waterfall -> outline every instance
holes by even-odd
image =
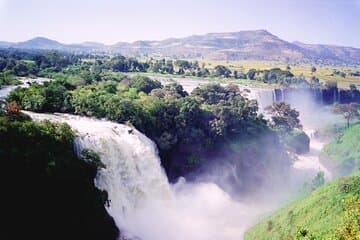
[[[272,89],[272,103],[270,105],[273,103],[277,101],[276,96],[276,90],[274,89]]]
[[[249,99],[257,100],[259,108],[259,112],[264,114],[264,109],[268,106],[272,105],[275,101],[276,103],[276,94],[274,89],[260,89],[252,88],[254,89],[250,89]]]
[[[60,122],[69,124],[76,132],[75,147],[78,153],[83,149],[89,149],[98,154],[105,167],[104,169],[100,169],[95,180],[95,184],[99,189],[107,191],[110,202],[107,210],[111,216],[113,216],[117,225],[121,228],[125,227],[127,219],[134,214],[137,209],[141,208],[150,201],[168,201],[171,197],[170,187],[165,174],[160,164],[156,146],[152,141],[135,129],[128,126],[111,122],[64,114],[40,114],[24,111],[34,119],[40,121],[45,119],[54,122]]]
[[[281,102],[285,102],[284,89],[280,89],[281,93]]]
[[[289,104],[300,113],[300,120],[305,132],[310,138],[310,152],[306,154],[298,155],[296,160],[293,165],[294,171],[293,175],[301,176],[296,178],[302,181],[305,179],[310,180],[315,176],[318,171],[323,171],[327,180],[331,179],[331,173],[323,166],[319,160],[319,155],[324,144],[316,138],[314,132],[321,127],[326,125],[333,124],[334,115],[329,110],[313,104],[315,100],[311,93],[302,92],[299,90],[289,92],[285,102]],[[263,105],[264,97],[266,100],[267,92],[258,90],[259,95],[258,97],[259,105]],[[285,100],[283,89],[281,91],[281,100]],[[320,91],[321,97],[322,99],[322,91]],[[265,116],[269,118],[272,116]],[[270,105],[268,100],[267,104]]]
[[[319,157],[321,150],[325,144],[317,139],[315,136],[315,130],[311,129],[303,129],[310,138],[310,151],[307,153],[302,155],[298,155],[298,160],[294,162],[293,168],[294,167],[296,169],[303,170],[303,179],[310,179],[319,171],[320,171],[324,172],[325,180],[329,180],[333,177],[332,176],[331,172],[322,165],[319,160]]]
[[[64,114],[41,114],[23,111],[37,121],[47,120],[69,124],[76,134],[75,146],[77,153],[84,149],[89,149],[98,154],[105,168],[98,171],[95,181],[95,186],[108,192],[109,204],[106,209],[114,219],[125,239],[158,240],[182,240],[186,239],[207,240],[241,240],[245,231],[259,219],[259,217],[275,208],[275,203],[269,203],[269,199],[252,201],[246,203],[235,201],[215,183],[187,183],[183,178],[173,185],[169,184],[160,162],[155,144],[149,139],[134,128],[112,122]]]

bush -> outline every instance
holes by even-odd
[[[138,75],[131,79],[130,86],[131,87],[135,88],[139,91],[140,91],[144,92],[148,94],[149,93],[154,89],[159,88],[161,88],[161,83],[158,81],[152,80],[149,78],[144,76]]]
[[[299,129],[295,129],[285,134],[285,136],[283,138],[284,144],[293,151],[299,154],[307,153],[309,151],[310,147],[310,139],[305,132]]]

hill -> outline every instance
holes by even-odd
[[[224,33],[211,33],[203,35],[196,35],[183,38],[171,38],[159,41],[137,41],[132,43],[120,42],[113,45],[104,45],[100,43],[95,43],[87,42],[80,44],[63,44],[53,40],[38,37],[21,43],[16,43],[0,42],[0,47],[5,48],[9,47],[27,49],[48,49],[70,51],[93,52],[108,52],[126,55],[139,56],[171,57],[174,58],[192,58],[216,60],[262,60],[292,62],[309,62],[332,63],[339,63],[360,64],[360,49],[349,47],[313,44],[306,44],[298,42],[291,43],[281,39],[265,30],[255,30],[251,31],[244,31]]]
[[[358,172],[356,175],[339,179],[323,186],[313,192],[305,198],[297,201],[278,211],[266,218],[245,233],[245,240],[265,240],[310,239],[314,240],[321,239],[359,239],[360,233],[360,175]]]
[[[30,40],[22,42],[17,43],[11,46],[15,48],[28,49],[43,49],[62,50],[63,48],[63,44],[53,40],[41,37],[37,37]]]

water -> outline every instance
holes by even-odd
[[[78,153],[83,149],[90,149],[99,155],[106,168],[99,171],[96,180],[96,186],[100,189],[107,191],[111,202],[108,209],[110,214],[114,217],[119,226],[125,225],[124,219],[132,215],[134,210],[143,206],[148,200],[167,199],[171,198],[170,188],[165,174],[161,168],[156,146],[152,141],[135,129],[128,126],[107,121],[98,120],[84,117],[64,114],[41,114],[23,111],[37,121],[47,120],[69,124],[76,133],[75,145]]]
[[[18,87],[28,87],[31,85],[29,84],[37,83],[41,84],[47,81],[50,81],[50,79],[46,78],[37,78],[33,79],[29,78],[21,78],[20,80],[21,84],[19,85],[14,85],[4,86],[0,88],[0,100],[2,100],[4,99],[8,96],[10,92]]]
[[[170,185],[161,166],[156,147],[152,141],[135,129],[124,125],[102,120],[96,120],[88,118],[64,114],[41,114],[23,111],[37,121],[48,119],[53,122],[61,122],[69,124],[76,132],[76,148],[79,153],[83,149],[90,149],[97,153],[106,167],[98,172],[95,182],[97,187],[107,191],[110,202],[107,208],[109,214],[113,216],[117,225],[127,237],[133,238],[137,237],[146,240],[166,240],[170,239],[177,240],[189,239],[204,240],[237,240],[241,239],[246,229],[256,222],[261,216],[275,207],[271,205],[260,204],[255,201],[243,203],[234,200],[225,192],[214,183],[187,183],[184,179],[180,179],[176,184]]]
[[[106,168],[99,171],[95,181],[97,187],[107,191],[110,202],[107,208],[110,215],[114,218],[117,225],[125,236],[132,239],[155,240],[181,240],[185,239],[194,240],[235,240],[243,239],[244,232],[251,226],[268,213],[279,207],[279,201],[271,199],[278,193],[273,191],[262,193],[256,198],[250,197],[241,201],[235,200],[216,184],[208,182],[196,183],[188,183],[182,178],[174,185],[170,185],[160,164],[155,144],[149,139],[135,129],[113,122],[63,114],[38,114],[27,112],[35,120],[47,119],[51,121],[68,123],[76,132],[76,148],[79,153],[83,149],[91,149],[99,155]],[[294,175],[301,177],[295,186],[300,186],[304,181],[313,178],[319,170],[324,171],[327,178],[331,177],[318,160],[318,156],[323,143],[318,142],[315,138],[311,138],[311,151],[304,155],[299,155],[293,166]],[[273,90],[267,89],[252,89],[248,97],[258,99],[261,110],[275,101]],[[316,127],[313,123],[314,115],[309,111],[302,111],[301,116],[307,133],[311,136]]]
[[[324,172],[325,180],[329,180],[333,177],[332,176],[331,172],[322,165],[319,160],[319,157],[321,150],[325,144],[315,137],[315,131],[312,129],[304,129],[304,130],[310,138],[310,150],[307,154],[298,155],[298,160],[294,162],[293,167],[296,169],[303,170],[303,175],[304,173],[303,179],[309,179],[313,178],[316,173],[320,171]]]

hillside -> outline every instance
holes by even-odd
[[[245,240],[265,240],[310,239],[314,240],[321,239],[360,239],[360,202],[359,198],[360,192],[360,175],[358,172],[356,175],[339,179],[323,186],[313,192],[305,198],[297,201],[267,217],[245,233]]]
[[[171,38],[160,41],[137,41],[132,43],[120,42],[113,45],[104,45],[100,43],[87,42],[78,44],[64,44],[48,39],[39,37],[24,42],[16,43],[0,42],[0,48],[47,49],[81,52],[109,52],[135,56],[142,55],[162,57],[185,58],[194,58],[216,60],[257,60],[293,62],[347,63],[360,64],[360,49],[348,47],[306,44],[298,42],[291,43],[281,39],[265,30],[255,30],[253,31],[244,31],[225,33],[211,33],[203,35],[196,35],[183,38]]]
[[[346,175],[360,168],[360,124],[355,124],[348,129],[342,134],[334,140],[329,144],[324,147],[320,156],[321,161],[327,168],[332,170],[336,175]]]

